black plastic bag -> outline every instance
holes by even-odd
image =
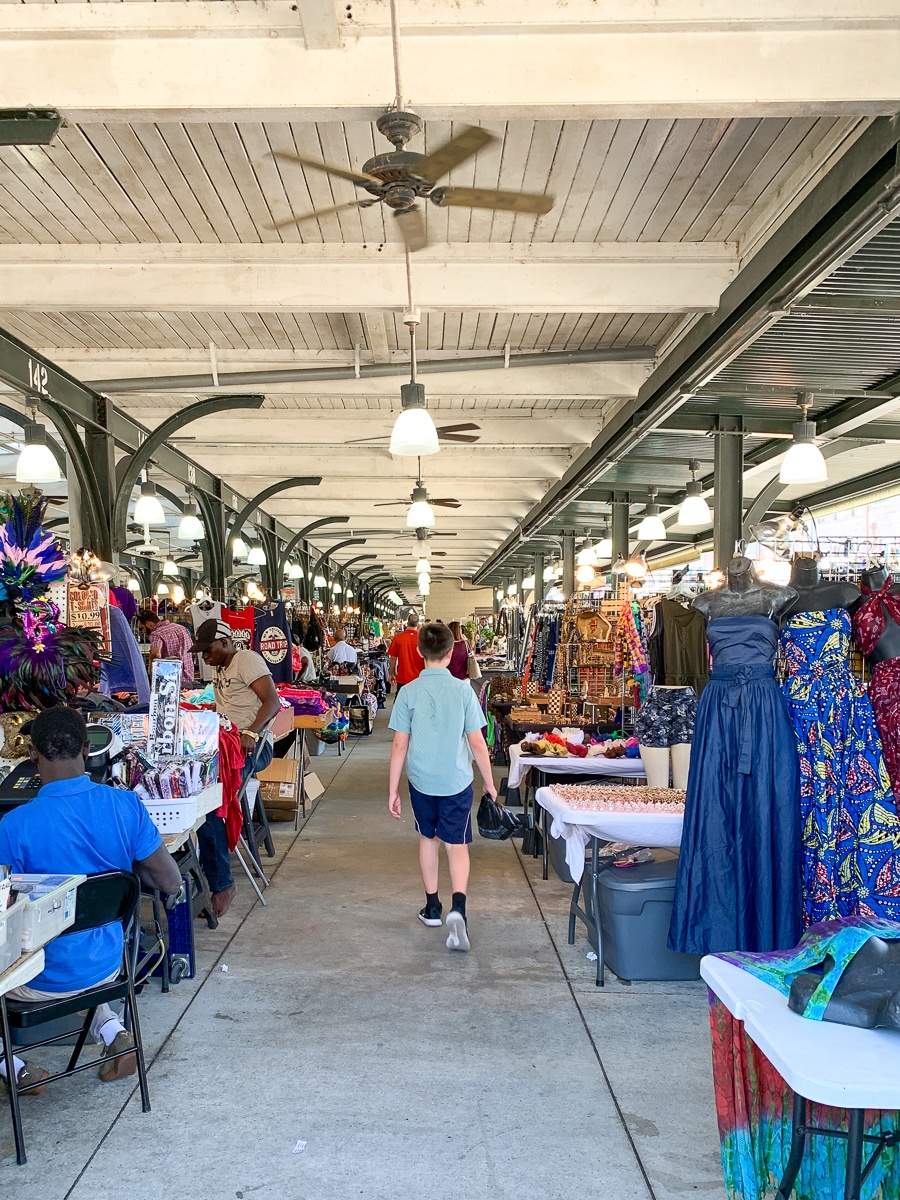
[[[522,818],[494,801],[488,795],[482,795],[477,815],[477,823],[480,836],[492,840],[506,840],[522,828]]]

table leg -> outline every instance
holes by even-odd
[[[806,1145],[807,1135],[805,1127],[806,1121],[806,1099],[794,1092],[792,1122],[792,1134],[789,1158],[774,1200],[789,1200],[801,1165]]]
[[[24,1144],[24,1136],[19,1105],[18,1091],[14,1084],[15,1078],[15,1059],[11,1037],[5,996],[0,996],[0,1032],[8,1076],[7,1092],[9,1097],[16,1152],[17,1163],[22,1166],[27,1162]]]
[[[547,810],[541,807],[542,854],[542,876],[543,880],[548,880],[549,876],[549,823]]]
[[[856,1109],[850,1109],[849,1114],[847,1141],[847,1159],[845,1183],[844,1200],[860,1200],[862,1166],[864,1122],[864,1110]]]
[[[304,820],[306,816],[305,764],[305,751],[306,747],[305,728],[301,728],[298,732],[299,756],[300,760],[299,777],[299,793],[295,813],[294,830],[298,832],[301,810]]]
[[[533,848],[533,858],[538,858],[538,830],[536,793],[538,789],[546,785],[546,778],[543,772],[536,770],[536,778],[534,790],[534,797],[532,807],[532,825],[535,832]]]
[[[595,837],[591,837],[591,901],[596,943],[597,963],[596,986],[600,987],[604,986],[604,971],[603,940],[600,914],[599,891],[599,840]]]

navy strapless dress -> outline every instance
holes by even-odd
[[[675,951],[702,954],[734,950],[763,951],[793,947],[801,935],[801,842],[799,761],[796,736],[784,696],[772,669],[780,637],[774,621],[762,616],[713,618],[707,630],[713,661],[712,678],[700,697],[695,727],[669,945]]]

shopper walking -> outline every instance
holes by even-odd
[[[396,684],[398,693],[401,688],[418,677],[423,668],[423,660],[418,648],[418,633],[419,617],[416,612],[411,612],[408,617],[406,629],[393,637],[388,650],[390,665],[390,682]]]
[[[448,669],[453,677],[463,680],[469,680],[469,659],[473,656],[468,642],[465,638],[459,621],[451,621],[448,625],[454,639],[452,654]]]
[[[463,951],[470,950],[466,912],[473,791],[473,756],[481,774],[484,793],[496,800],[488,752],[482,731],[483,714],[471,685],[450,675],[448,668],[453,651],[454,638],[447,625],[425,624],[417,634],[417,647],[423,659],[423,670],[397,695],[389,725],[394,732],[389,775],[389,810],[395,819],[401,819],[400,777],[405,763],[411,803],[419,839],[419,861],[427,902],[418,915],[423,924],[438,928],[443,922],[438,888],[440,844],[445,845],[451,875],[452,907],[447,918],[447,948]]]

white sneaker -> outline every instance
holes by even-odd
[[[448,934],[446,945],[450,950],[467,951],[471,948],[467,928],[467,921],[463,914],[454,909],[448,915],[446,919]]]

